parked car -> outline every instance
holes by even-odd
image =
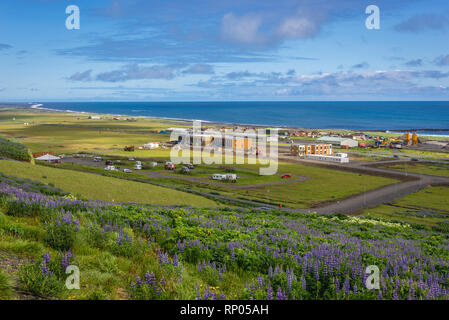
[[[412,158],[411,161],[418,161],[420,160],[416,158]]]
[[[166,170],[175,170],[175,164],[171,162],[166,162],[165,166],[164,166]]]
[[[132,161],[136,160],[132,157],[131,157],[127,160]]]
[[[394,158],[399,158],[399,155],[394,155]]]
[[[126,168],[122,170],[124,171],[122,172],[127,173],[131,173],[133,172],[129,169]]]
[[[114,167],[116,166],[110,165],[108,165],[108,166],[104,168],[104,170],[109,171],[116,171],[118,170]]]
[[[101,162],[103,160],[102,157],[96,156],[96,158],[95,156],[93,160],[96,162]]]
[[[280,177],[282,178],[291,178],[291,175],[289,174],[285,174]]]
[[[106,166],[109,166],[113,164],[113,161],[111,160],[107,160],[105,163]]]
[[[134,167],[135,170],[142,170],[142,166],[143,165],[139,164],[136,163]]]
[[[181,173],[185,174],[189,174],[190,173],[190,169],[186,166],[183,166],[181,169]]]

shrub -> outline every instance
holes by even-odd
[[[55,270],[56,263],[51,263],[51,258],[49,254],[46,254],[41,260],[40,262],[33,264],[27,264],[22,266],[19,272],[19,276],[20,282],[25,290],[42,296],[49,297],[59,295],[64,289],[64,282],[58,279],[57,273],[61,274],[60,270]]]
[[[68,213],[60,219],[55,222],[48,225],[46,229],[46,234],[44,238],[45,242],[52,248],[61,251],[66,251],[71,249],[75,241],[76,233],[78,230],[79,222],[76,220],[72,220],[70,213]]]
[[[27,148],[23,145],[17,142],[16,142],[0,137],[0,156],[2,156],[13,159],[21,161],[31,161],[31,157],[29,153]]]
[[[153,272],[147,272],[144,277],[143,282],[139,276],[136,277],[136,282],[131,283],[130,288],[130,293],[131,299],[136,300],[164,300],[168,299],[166,279],[162,276],[161,279],[157,280]]]
[[[0,269],[0,299],[8,299],[12,297],[13,290],[12,287],[12,282],[11,278]]]

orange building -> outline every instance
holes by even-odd
[[[232,142],[233,149],[240,149],[247,150],[251,149],[252,145],[252,139],[242,138],[241,139],[237,138],[235,139],[233,139]]]
[[[332,144],[313,144],[309,145],[305,145],[305,152],[304,150],[305,155],[309,155],[313,154],[318,155],[332,155]]]
[[[321,155],[328,156],[333,154],[332,145],[333,144],[292,144],[290,150],[292,156],[296,156],[303,157],[309,155]]]

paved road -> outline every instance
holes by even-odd
[[[305,210],[293,210],[303,212],[316,212],[320,214],[345,213],[354,213],[363,209],[375,207],[379,205],[387,203],[404,196],[418,191],[430,185],[449,185],[449,178],[392,170],[384,168],[378,168],[374,166],[386,164],[386,161],[376,162],[351,162],[347,164],[339,164],[318,162],[314,161],[304,160],[303,162],[326,167],[381,176],[390,177],[402,180],[403,181],[370,191],[319,207]],[[392,160],[387,163],[398,163],[410,162],[410,160]]]

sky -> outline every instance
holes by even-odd
[[[44,102],[49,101],[248,101],[375,100],[449,100],[449,3],[445,0],[276,0],[69,0],[1,0],[0,5],[0,101]],[[379,8],[380,29],[368,29],[366,8],[372,4]],[[80,29],[68,29],[66,8],[71,5],[79,7]]]

